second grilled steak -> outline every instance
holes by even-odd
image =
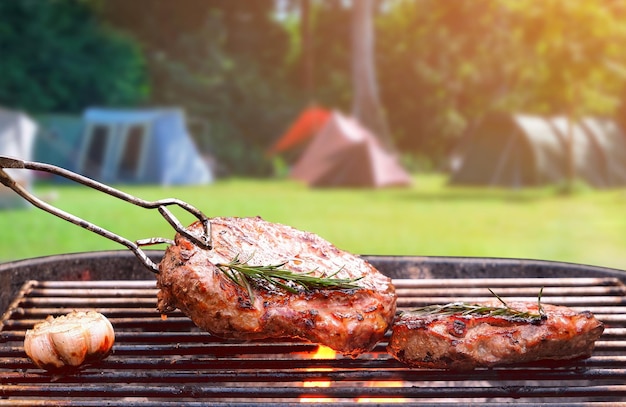
[[[202,250],[178,234],[175,243],[167,249],[157,276],[159,310],[167,312],[177,308],[191,318],[197,326],[215,335],[226,338],[249,339],[276,338],[299,338],[328,346],[344,354],[354,356],[372,349],[385,334],[394,318],[396,307],[396,294],[390,279],[379,272],[364,259],[339,249],[319,236],[284,225],[272,223],[256,218],[211,218],[213,250]],[[238,258],[245,259],[249,265],[272,265],[285,263],[281,267],[294,272],[339,279],[356,279],[350,289],[320,289],[306,290],[295,285],[291,286],[295,293],[265,281],[256,281],[247,288],[232,282],[218,266]],[[197,222],[189,228],[200,233],[201,227]]]
[[[527,315],[539,315],[539,307],[537,303],[515,302],[506,306],[520,313],[516,316],[485,314],[433,312],[405,312],[394,325],[388,348],[389,353],[402,362],[418,367],[470,370],[474,368],[546,360],[567,360],[591,356],[595,343],[604,330],[603,324],[588,312],[578,313],[566,307],[551,305],[542,305],[543,318],[532,318]],[[495,301],[471,306],[499,308],[501,304]],[[436,310],[436,307],[429,307],[430,311]]]

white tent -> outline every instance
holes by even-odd
[[[520,187],[556,184],[568,179],[568,133],[572,136],[571,143],[574,172],[576,177],[597,188],[623,187],[626,183],[626,137],[614,120],[603,118],[585,117],[580,120],[569,123],[567,118],[562,116],[546,117],[521,114],[493,114],[486,118],[480,126],[476,128],[464,151],[461,163],[451,175],[451,183],[458,185],[485,185],[516,188]]]
[[[35,123],[30,117],[23,113],[0,108],[0,154],[6,156],[12,157],[24,160],[32,160],[33,149],[37,127]],[[5,207],[25,206],[26,202],[13,191],[3,185],[0,185],[0,207],[7,208]],[[7,169],[5,170],[17,183],[30,190],[33,175],[29,170]]]
[[[213,181],[213,173],[197,149],[187,130],[184,114],[180,109],[169,108],[153,109],[136,109],[128,110],[93,108],[84,112],[85,131],[78,159],[77,172],[105,183],[146,183],[166,185],[197,184],[205,184]]]

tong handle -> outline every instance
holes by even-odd
[[[58,175],[79,183],[140,207],[148,209],[157,209],[173,228],[195,244],[204,249],[212,249],[210,222],[208,218],[199,210],[187,203],[178,199],[170,198],[154,201],[146,201],[86,177],[53,165],[23,160],[5,156],[0,156],[0,183],[11,189],[33,205],[60,218],[125,246],[133,252],[145,266],[155,273],[159,273],[158,266],[141,250],[140,246],[161,243],[172,243],[171,239],[157,238],[144,239],[134,242],[53,206],[37,198],[16,182],[3,169],[26,169],[46,172]],[[195,216],[202,223],[204,232],[201,236],[192,235],[166,207],[173,205],[178,206]]]

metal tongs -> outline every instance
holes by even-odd
[[[170,239],[158,237],[138,240],[134,242],[53,206],[36,197],[13,179],[4,169],[26,169],[46,172],[58,175],[92,188],[137,206],[149,209],[157,209],[160,213],[176,231],[184,236],[198,246],[208,250],[212,249],[211,228],[209,219],[199,210],[185,202],[174,198],[168,198],[156,201],[146,201],[86,177],[53,165],[22,160],[5,156],[0,156],[0,182],[18,194],[33,205],[45,211],[74,224],[125,246],[132,251],[145,266],[155,273],[159,273],[158,265],[153,262],[140,247],[143,246],[164,243],[171,244],[175,243]],[[166,207],[173,205],[178,206],[195,216],[203,226],[203,233],[199,236],[190,233]]]

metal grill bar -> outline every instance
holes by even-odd
[[[402,380],[408,382],[416,379],[416,375],[401,371],[387,374],[385,380],[381,380],[381,375],[378,371],[356,370],[354,366],[340,366],[330,372],[308,371],[299,371],[291,369],[274,369],[270,371],[252,371],[241,369],[237,374],[237,379],[242,382],[250,383],[257,382],[289,382],[298,383],[307,380],[321,381],[325,380],[344,381],[391,381]],[[198,373],[175,369],[164,371],[153,370],[147,371],[137,371],[131,368],[112,372],[104,372],[96,373],[87,371],[80,374],[81,383],[123,382],[152,383],[156,380],[170,383],[190,383],[198,381]],[[575,370],[558,369],[552,370],[542,369],[538,368],[500,369],[493,369],[480,371],[481,379],[489,381],[502,381],[519,382],[519,377],[524,375],[547,383],[551,381],[580,380],[580,372]],[[585,374],[597,380],[604,379],[626,379],[626,368],[596,368],[585,369]],[[49,383],[50,377],[39,374],[26,374],[15,372],[3,374],[4,381],[18,381],[22,383]],[[202,380],[208,383],[229,382],[233,380],[232,372],[211,370],[202,373]],[[463,381],[468,382],[477,378],[476,372],[470,373],[455,372],[448,377],[449,381]],[[443,374],[439,371],[424,371],[419,374],[419,381],[433,381],[441,380]],[[58,378],[55,383],[75,383],[76,379]],[[388,366],[377,365],[378,368],[385,367],[392,369]],[[312,362],[311,366],[319,365]]]
[[[582,277],[578,278],[517,278],[513,279],[509,278],[489,278],[447,279],[394,279],[394,283],[398,288],[409,287],[451,288],[466,287],[488,287],[492,288],[503,287],[535,287],[540,286],[547,287],[552,286],[561,287],[580,286],[584,287],[605,286],[615,286],[616,283],[615,278],[607,277],[595,278],[591,277],[587,278]]]
[[[0,405],[42,405],[51,400],[58,405],[101,405],[104,398],[108,405],[195,405],[224,403],[228,404],[295,403],[300,401],[354,403],[360,400],[419,402],[424,405],[456,405],[460,402],[538,404],[618,403],[626,399],[626,290],[620,280],[612,278],[395,280],[401,307],[412,307],[445,302],[489,299],[483,292],[488,286],[507,300],[535,301],[539,287],[545,287],[542,302],[567,305],[592,312],[607,325],[592,358],[571,362],[536,363],[463,372],[451,372],[429,369],[411,369],[386,354],[384,341],[371,352],[358,358],[310,359],[317,345],[293,341],[262,341],[251,343],[222,340],[200,330],[185,316],[177,312],[162,320],[156,310],[156,290],[154,281],[97,281],[79,282],[33,281],[26,284],[5,315],[0,332]],[[36,368],[24,354],[23,345],[25,331],[50,314],[57,315],[71,311],[94,308],[108,316],[116,331],[115,351],[105,360],[74,375],[54,377]]]
[[[84,384],[70,385],[65,384],[61,386],[50,386],[46,391],[49,398],[65,397],[69,394],[75,394],[81,397],[149,397],[182,399],[186,397],[193,398],[236,398],[245,397],[249,399],[269,399],[286,398],[295,399],[307,397],[328,397],[352,400],[365,397],[386,398],[437,398],[444,394],[449,398],[465,399],[470,398],[518,398],[531,396],[538,397],[553,397],[562,400],[565,389],[561,386],[538,386],[532,387],[520,385],[485,387],[406,387],[401,389],[390,387],[294,387],[277,387],[263,386],[229,387],[198,384],[188,384],[181,386],[164,385],[160,386],[132,385],[122,386],[88,385]],[[610,394],[620,397],[626,396],[626,385],[613,385],[609,386],[572,386],[567,389],[568,395],[579,397],[605,397]],[[20,394],[24,396],[40,396],[42,391],[38,386],[27,386],[20,387]],[[11,395],[5,386],[0,386],[0,394]]]

